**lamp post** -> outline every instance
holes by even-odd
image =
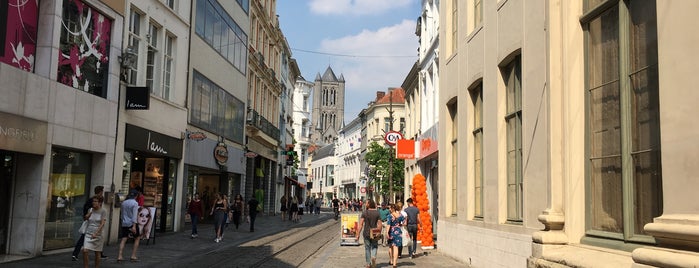
[[[393,150],[392,146],[389,146],[389,175],[388,173],[389,181],[389,202],[392,203],[394,202],[393,189],[393,165],[394,161]],[[393,115],[394,112],[392,108],[393,97],[392,99],[393,92],[392,90],[389,94],[389,131],[393,131],[393,120],[394,122]]]

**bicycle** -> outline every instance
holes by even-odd
[[[337,220],[338,220],[339,214],[339,208],[337,207],[333,207],[334,215],[334,219]]]

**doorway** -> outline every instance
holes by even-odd
[[[9,234],[11,210],[12,184],[14,176],[14,168],[15,158],[14,154],[9,152],[0,150],[0,254],[6,254],[8,249],[7,247],[9,243]]]

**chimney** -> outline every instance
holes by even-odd
[[[386,93],[382,91],[377,91],[376,94],[376,101],[378,101],[385,96]]]

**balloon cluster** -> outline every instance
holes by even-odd
[[[419,210],[420,224],[418,231],[417,237],[421,244],[422,247],[434,246],[431,216],[429,212],[429,202],[427,194],[426,179],[422,174],[418,174],[413,177],[413,185],[411,193],[414,203]]]

